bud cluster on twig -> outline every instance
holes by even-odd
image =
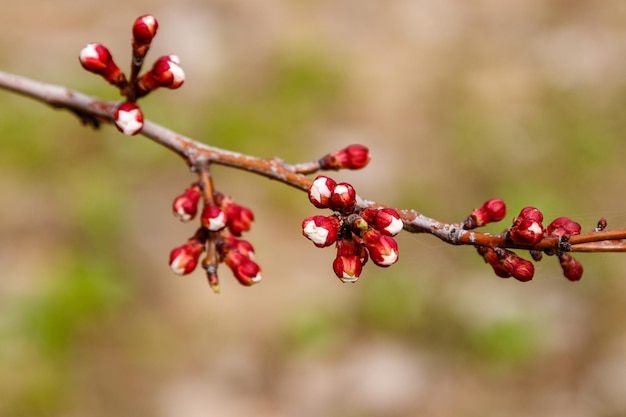
[[[158,21],[151,15],[143,15],[136,19],[132,28],[132,56],[130,77],[127,77],[114,60],[108,48],[99,43],[91,43],[86,45],[79,54],[79,60],[84,69],[101,76],[111,84],[117,87],[126,100],[117,106],[113,119],[118,130],[127,135],[135,135],[142,131],[144,118],[141,109],[136,103],[138,99],[161,87],[172,89],[178,88],[184,83],[185,75],[181,67],[179,58],[175,55],[162,56],[157,59],[150,70],[139,76],[144,60],[158,29]]]

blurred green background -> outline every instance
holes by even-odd
[[[300,221],[315,212],[303,193],[259,177],[216,166],[216,187],[254,210],[257,219],[248,238],[255,246],[265,281],[252,288],[239,287],[226,268],[221,268],[222,295],[213,295],[201,271],[180,279],[167,268],[168,252],[192,234],[196,225],[180,224],[171,216],[171,200],[195,179],[178,157],[141,137],[124,137],[108,125],[97,132],[80,126],[74,116],[0,90],[0,268],[0,416],[299,416],[357,417],[393,416],[621,416],[626,414],[626,258],[618,254],[580,255],[586,274],[579,284],[565,281],[554,258],[538,262],[535,280],[526,284],[497,278],[471,248],[448,246],[429,236],[399,235],[401,262],[385,270],[368,265],[357,285],[341,285],[332,272],[333,250],[318,250],[300,235]],[[508,203],[510,220],[525,205],[537,205],[548,219],[567,214],[589,230],[604,215],[613,229],[626,224],[624,145],[626,90],[626,6],[619,0],[542,1],[302,0],[121,1],[97,2],[25,0],[4,8],[0,17],[0,69],[115,100],[115,90],[81,69],[76,56],[85,43],[97,41],[107,45],[122,68],[128,67],[131,22],[142,13],[154,13],[161,25],[149,58],[178,53],[188,78],[181,90],[156,92],[141,104],[147,117],[203,142],[264,157],[278,156],[294,163],[313,159],[354,142],[370,147],[373,159],[366,171],[336,173],[335,178],[352,182],[362,196],[396,207],[412,208],[445,221],[461,221],[487,198],[500,197]]]

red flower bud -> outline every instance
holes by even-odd
[[[543,227],[541,223],[543,220],[543,215],[539,210],[533,207],[525,207],[514,220],[509,235],[511,240],[516,243],[528,245],[534,245],[543,239]]]
[[[340,221],[334,216],[322,216],[318,215],[306,218],[302,223],[302,231],[303,235],[313,242],[318,247],[326,247],[331,245],[336,241],[340,227]]]
[[[254,249],[252,245],[247,240],[239,239],[233,235],[228,234],[223,237],[224,243],[228,249],[223,252],[226,252],[230,250],[234,250],[238,251],[252,260],[254,257]]]
[[[140,97],[144,96],[154,89],[161,87],[165,87],[171,89],[179,88],[184,82],[185,76],[184,72],[180,66],[179,58],[175,55],[169,55],[158,58],[151,70],[145,73],[137,82],[138,91],[136,96]]]
[[[243,232],[249,231],[251,227],[251,224],[254,219],[254,215],[251,210],[235,203],[230,198],[225,196],[222,200],[221,205],[226,215],[226,223],[229,230],[234,236],[241,236]]]
[[[493,269],[496,275],[502,278],[507,278],[511,277],[511,272],[508,268],[504,266],[495,250],[491,248],[487,247],[478,247],[477,249],[479,253],[483,258],[485,262],[489,264]]]
[[[370,257],[375,264],[382,267],[387,267],[397,262],[398,258],[398,246],[396,241],[392,237],[385,235],[374,229],[370,229],[362,234],[363,242],[369,253]]]
[[[399,213],[395,210],[391,208],[383,208],[376,211],[376,215],[372,221],[368,222],[373,227],[382,233],[390,236],[394,236],[404,229],[403,228],[404,224],[400,217]]]
[[[563,273],[566,278],[571,281],[578,281],[582,278],[583,272],[583,267],[581,263],[573,257],[567,253],[563,253],[559,255],[559,262],[563,270]]]
[[[198,204],[201,197],[201,190],[199,184],[194,184],[188,188],[180,195],[175,198],[172,205],[174,215],[182,221],[185,222],[192,220],[197,213]]]
[[[607,226],[607,221],[605,218],[601,218],[597,223],[595,230],[596,231],[603,231]]]
[[[119,131],[127,135],[136,135],[143,129],[143,115],[140,108],[134,104],[129,102],[121,103],[116,110],[114,116],[114,122]]]
[[[360,261],[361,265],[365,265],[368,261],[369,257],[367,250],[363,244],[352,239],[341,238],[337,240],[336,247],[338,256],[349,256],[356,255]]]
[[[113,59],[111,54],[107,48],[103,45],[98,43],[89,43],[81,51],[79,55],[79,59],[82,66],[88,71],[100,75],[108,81],[108,82],[121,88],[125,87],[127,82],[124,74],[116,64]]]
[[[138,51],[140,56],[145,56],[148,48],[157,32],[158,26],[158,21],[151,15],[142,15],[136,19],[132,27],[133,43],[133,48]]]
[[[499,257],[504,267],[510,271],[512,276],[519,281],[524,282],[532,280],[534,273],[534,265],[529,261],[520,257],[513,252],[502,249],[497,252]]]
[[[333,263],[333,269],[336,275],[342,282],[347,283],[353,283],[357,281],[362,271],[362,263],[357,255],[337,255]]]
[[[559,217],[552,221],[546,228],[546,234],[556,236],[571,236],[580,234],[581,230],[581,225],[567,217]]]
[[[503,200],[499,199],[491,199],[484,203],[482,207],[473,210],[469,217],[464,221],[464,228],[468,230],[483,226],[489,223],[500,221],[506,216],[506,206]]]
[[[206,204],[203,209],[201,215],[200,219],[201,223],[207,230],[212,231],[218,231],[222,230],[226,227],[227,221],[227,216],[225,212],[220,207],[215,204]]]
[[[356,193],[353,186],[347,183],[338,183],[335,187],[330,197],[330,208],[334,210],[339,211],[343,213],[349,213],[355,208],[356,204]]]
[[[343,149],[332,153],[325,156],[319,160],[320,169],[329,170],[349,169],[352,170],[360,169],[366,166],[370,160],[369,151],[367,147],[356,144],[355,145],[351,145]]]
[[[336,186],[336,182],[332,178],[325,176],[321,176],[316,177],[311,186],[309,187],[308,194],[309,199],[314,206],[318,208],[328,208],[330,205],[330,199],[333,191]]]
[[[196,236],[183,245],[172,250],[170,254],[169,263],[173,272],[180,275],[185,275],[191,273],[196,268],[200,256],[204,249],[204,242]]]
[[[262,277],[260,267],[248,257],[241,253],[235,250],[232,250],[227,253],[224,260],[231,270],[236,279],[244,286],[250,286],[261,281]]]

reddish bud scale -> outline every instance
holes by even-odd
[[[345,183],[338,183],[334,188],[330,197],[330,203],[329,207],[333,210],[338,211],[344,213],[349,213],[355,209],[356,203],[356,193],[354,188],[351,184]]]
[[[201,195],[201,190],[199,184],[194,184],[188,188],[180,195],[175,198],[172,205],[173,214],[180,220],[183,222],[191,221],[197,213],[198,205]]]
[[[356,255],[360,261],[361,265],[365,265],[368,261],[369,257],[367,250],[363,244],[354,240],[350,238],[342,238],[337,240],[336,245],[337,252],[337,256],[349,256]]]
[[[118,106],[114,114],[114,121],[116,126],[119,131],[127,135],[136,135],[142,131],[144,118],[140,108],[133,103],[125,102]]]
[[[397,262],[398,260],[398,246],[396,241],[392,237],[385,235],[374,229],[370,229],[362,234],[363,243],[367,249],[370,257],[375,264],[382,267],[387,267]]]
[[[581,263],[573,257],[566,253],[562,253],[564,254],[559,255],[559,263],[563,270],[563,273],[566,278],[571,281],[579,281],[582,277],[584,271]]]
[[[490,199],[479,208],[473,210],[469,217],[464,221],[464,228],[468,230],[483,226],[490,223],[502,220],[506,215],[506,206],[503,200],[499,199]]]
[[[567,217],[559,217],[552,221],[546,228],[546,234],[554,236],[571,236],[580,234],[581,230],[581,225]]]
[[[243,239],[239,239],[233,235],[227,234],[223,238],[223,242],[226,249],[222,250],[224,254],[230,250],[234,250],[238,251],[252,260],[254,257],[254,249],[251,243]]]
[[[302,223],[302,231],[303,235],[313,242],[318,247],[326,247],[332,245],[337,239],[340,228],[340,223],[336,216],[323,216],[317,215],[306,218]]]
[[[316,177],[313,182],[308,191],[308,195],[309,199],[314,206],[318,208],[329,208],[331,196],[337,184],[332,178],[325,176],[320,175]]]
[[[391,208],[383,208],[378,210],[372,222],[369,222],[373,227],[382,233],[389,236],[394,236],[404,229],[403,228],[404,224],[400,217],[399,213],[395,210]]]
[[[362,145],[354,144],[356,145],[351,145],[343,149],[332,153],[325,156],[318,161],[320,169],[329,170],[334,170],[347,169],[354,170],[363,168],[369,163],[370,159],[368,148]]]

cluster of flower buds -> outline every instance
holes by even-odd
[[[516,246],[528,248],[534,261],[540,261],[544,252],[548,255],[557,255],[565,277],[571,281],[576,281],[581,279],[583,271],[582,265],[563,249],[556,251],[551,249],[539,250],[533,247],[546,238],[559,238],[560,244],[566,243],[571,236],[581,234],[581,225],[567,217],[557,217],[545,229],[542,223],[544,219],[541,211],[534,207],[524,207],[514,219],[512,225],[505,232],[506,238]],[[503,278],[513,277],[520,281],[525,282],[531,280],[534,274],[534,268],[531,262],[522,258],[513,252],[499,247],[495,248],[481,246],[477,247],[478,252],[493,269],[496,275]],[[506,214],[506,207],[503,201],[499,199],[490,199],[479,208],[474,210],[463,223],[463,228],[468,230],[502,220]]]
[[[201,264],[207,273],[209,283],[215,292],[219,292],[219,282],[217,278],[217,264],[224,263],[229,267],[235,277],[242,285],[249,286],[261,281],[261,270],[259,266],[254,260],[254,250],[252,245],[247,241],[240,238],[243,232],[250,230],[254,216],[251,210],[236,203],[231,198],[220,193],[214,193],[213,198],[204,203],[200,215],[201,226],[193,237],[185,244],[173,250],[170,255],[170,266],[175,273],[182,275],[190,274],[198,264],[201,255],[206,249],[207,255]],[[195,183],[174,199],[172,206],[175,217],[184,222],[192,220],[198,212],[200,199],[203,195],[203,190],[201,184]]]
[[[115,62],[108,48],[99,43],[90,43],[83,48],[79,55],[79,60],[84,69],[101,76],[108,82],[117,87],[126,100],[119,105],[112,116],[114,122],[119,131],[127,135],[136,135],[142,130],[144,120],[142,112],[136,103],[137,99],[160,87],[175,89],[183,84],[185,75],[180,65],[180,61],[176,55],[169,55],[158,58],[151,69],[142,75],[138,76],[144,60],[158,29],[158,23],[154,16],[148,15],[142,15],[135,20],[132,29],[132,68],[130,77],[126,76]]]
[[[308,191],[309,200],[315,207],[331,209],[335,212],[327,217],[319,215],[308,217],[302,222],[302,233],[318,247],[327,247],[334,244],[337,252],[333,265],[334,272],[342,282],[355,282],[361,274],[363,265],[370,259],[378,266],[387,267],[398,261],[398,245],[393,237],[403,229],[403,223],[398,212],[390,208],[357,208],[356,193],[352,185],[345,183],[337,183],[329,177],[320,175],[313,182]]]

